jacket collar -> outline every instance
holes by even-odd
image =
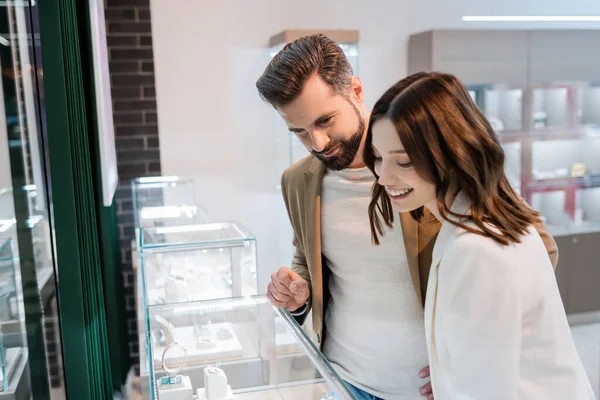
[[[453,233],[458,227],[446,220],[441,220],[442,225],[433,250],[433,258],[432,267],[437,265],[441,259],[446,246],[447,241],[449,240]],[[471,215],[470,207],[471,208],[470,200],[464,191],[460,191],[454,200],[450,210],[455,213],[461,215]],[[463,219],[450,215],[446,215],[446,219],[459,222]]]
[[[319,159],[314,156],[310,155],[311,159],[307,169],[303,172],[306,174],[311,175],[317,177],[323,177],[326,171],[326,166]]]

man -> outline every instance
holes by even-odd
[[[256,84],[261,97],[276,109],[289,128],[312,154],[287,169],[282,176],[282,191],[294,232],[295,253],[291,268],[284,267],[272,274],[267,295],[275,306],[287,308],[301,323],[311,308],[316,342],[359,399],[417,399],[424,396],[432,400],[431,385],[421,379],[429,377],[428,368],[418,371],[428,363],[424,330],[423,307],[433,246],[440,224],[430,213],[417,222],[407,214],[401,214],[394,228],[386,233],[378,247],[372,247],[367,210],[374,178],[363,162],[362,153],[369,113],[365,106],[361,79],[355,75],[339,45],[322,35],[311,35],[290,43],[274,57]],[[555,266],[558,254],[555,243],[542,226],[538,227]]]

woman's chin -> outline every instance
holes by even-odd
[[[410,193],[409,195],[403,198],[395,198],[391,196],[390,197],[391,204],[393,208],[396,212],[403,212],[401,213],[409,212],[417,210],[423,206],[423,204],[419,204],[415,200],[413,194],[415,193]]]

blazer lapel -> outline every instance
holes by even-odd
[[[415,290],[415,291],[420,303],[422,304],[422,295],[420,278],[419,257],[418,234],[418,223],[413,219],[409,213],[399,213],[399,215],[405,248],[411,277]]]
[[[313,162],[310,166],[304,173],[304,193],[306,238],[307,248],[304,249],[311,275],[312,291],[312,306],[314,310],[319,310],[322,316],[323,306],[323,277],[321,253],[321,187],[326,168],[318,159],[314,158]],[[315,331],[320,332],[322,326],[314,326]]]

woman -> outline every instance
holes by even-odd
[[[395,211],[409,212],[418,220],[426,207],[443,224],[434,248],[425,309],[425,324],[434,396],[437,400],[454,399],[489,399],[592,400],[594,395],[574,345],[551,264],[541,238],[532,225],[539,221],[539,214],[528,207],[511,187],[504,173],[504,154],[498,138],[459,80],[451,75],[438,73],[418,73],[403,80],[387,91],[375,105],[368,128],[364,159],[376,177],[369,214],[374,242],[383,234],[383,224],[391,227]]]

